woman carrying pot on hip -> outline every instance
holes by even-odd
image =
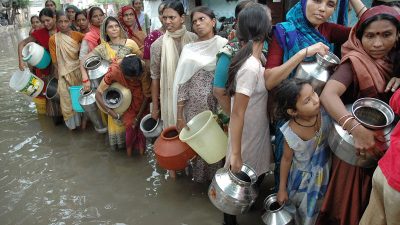
[[[150,70],[152,82],[152,87],[151,91],[153,107],[152,112],[152,118],[157,120],[161,116],[164,128],[174,126],[176,122],[173,112],[173,87],[176,69],[183,46],[196,40],[197,40],[197,35],[186,30],[186,28],[183,24],[185,19],[184,8],[181,2],[172,0],[166,2],[163,12],[163,21],[167,31],[164,35],[158,38],[151,46],[151,57]]]
[[[387,103],[392,93],[400,86],[400,79],[395,77],[393,73],[393,64],[388,57],[398,42],[400,27],[400,15],[393,8],[386,6],[378,6],[367,10],[362,16],[357,24],[352,28],[349,39],[342,47],[343,58],[339,67],[327,83],[321,95],[321,101],[328,113],[345,130],[352,134],[358,154],[363,155],[366,151],[378,158],[384,153],[374,148],[376,133],[366,128],[356,121],[350,112],[346,111],[345,104],[351,103],[360,98],[366,97],[379,98]],[[364,168],[351,165],[333,155],[330,181],[317,223],[323,225],[329,224],[350,225],[358,224],[367,205],[371,189],[371,179],[375,168]]]
[[[216,64],[216,55],[221,48],[227,43],[227,39],[215,35],[216,31],[216,18],[214,12],[207,7],[201,6],[193,9],[190,16],[192,23],[192,27],[194,31],[198,36],[198,40],[193,43],[188,44],[184,46],[178,63],[173,88],[173,101],[174,113],[176,116],[176,125],[179,132],[194,116],[204,111],[210,110],[216,114],[217,108],[217,101],[212,92],[212,83],[214,76],[214,72]],[[223,166],[222,161],[210,165],[198,156],[193,163],[193,177],[196,182],[208,182],[212,180],[216,171]]]
[[[49,51],[49,42],[50,36],[57,32],[56,19],[56,15],[54,11],[48,8],[44,8],[39,12],[39,17],[44,27],[44,28],[33,31],[29,37],[23,40],[18,44],[18,48],[19,66],[20,70],[24,70],[25,65],[22,59],[22,50],[28,43],[32,42],[36,42],[48,51]],[[62,116],[60,107],[58,102],[50,100],[46,102],[46,112],[48,116],[52,117],[54,124],[58,124],[62,123]],[[51,74],[53,73],[51,63],[50,63],[48,67],[44,69],[35,68],[35,75],[42,79],[46,81],[51,79],[50,73]]]
[[[107,17],[104,21],[101,26],[100,31],[101,44],[96,47],[87,57],[95,56],[99,56],[101,59],[109,61],[110,63],[114,60],[118,60],[123,59],[127,55],[131,54],[135,54],[140,57],[142,53],[136,43],[132,39],[127,39],[125,33],[122,28],[119,22],[116,18],[112,17]],[[123,116],[116,113],[111,109],[108,113],[108,131],[110,144],[113,149],[121,148],[125,148],[125,128],[122,124],[115,120],[120,120]],[[87,73],[83,66],[83,61],[81,61],[81,69],[83,77],[87,77]]]
[[[262,50],[271,28],[271,23],[270,16],[267,12],[259,3],[245,8],[240,12],[239,17],[238,28],[236,34],[240,42],[245,43],[243,47],[236,53],[229,68],[229,76],[227,84],[227,89],[228,93],[231,97],[232,107],[230,116],[228,147],[225,166],[230,167],[232,172],[239,172],[244,163],[253,168],[258,176],[258,180],[256,185],[260,185],[266,172],[268,171],[272,160],[272,151],[270,142],[269,125],[269,119],[267,113],[267,108],[268,94],[263,74],[265,70],[261,62],[262,54]],[[224,218],[225,224],[236,224],[236,218],[230,215],[224,214]]]
[[[272,41],[269,46],[265,74],[266,84],[269,91],[273,90],[281,81],[292,78],[297,67],[302,61],[309,61],[314,60],[316,52],[324,56],[329,51],[333,52],[333,45],[340,46],[347,40],[351,28],[340,25],[327,22],[335,10],[338,4],[338,0],[300,0],[297,4],[290,9],[286,16],[287,22],[278,23],[273,31]],[[279,174],[280,163],[283,152],[283,136],[280,127],[286,122],[282,120],[275,121],[272,117],[271,119],[275,125],[275,148],[274,152],[275,160],[275,188],[279,187]],[[351,4],[359,17],[366,9],[361,0],[350,0]]]

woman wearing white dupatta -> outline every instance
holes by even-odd
[[[158,38],[151,46],[151,58],[150,69],[152,81],[152,100],[153,106],[152,113],[152,117],[157,120],[159,117],[161,108],[161,118],[163,121],[164,128],[175,125],[175,119],[173,113],[173,87],[176,69],[183,46],[196,40],[197,40],[197,35],[187,31],[184,25],[184,9],[182,3],[178,1],[167,1],[163,11],[163,20],[167,31],[164,35]]]
[[[57,69],[58,77],[58,91],[60,98],[60,104],[65,123],[68,128],[72,130],[81,125],[81,116],[77,113],[73,111],[68,86],[82,85],[82,76],[80,70],[79,52],[81,43],[84,35],[78,32],[72,31],[70,27],[71,22],[63,12],[60,12],[57,16],[57,26],[60,31],[49,38],[49,48],[53,64],[54,64]]]
[[[192,27],[199,38],[197,42],[191,43],[184,46],[177,67],[173,88],[173,104],[174,118],[176,121],[177,129],[180,131],[186,123],[196,115],[206,110],[217,111],[217,100],[213,95],[213,82],[215,69],[216,65],[217,53],[227,44],[228,40],[219,36],[215,36],[215,25],[216,21],[214,12],[207,7],[201,6],[194,9],[191,14]],[[204,182],[211,181],[217,169],[223,166],[222,161],[210,165],[198,156],[193,162],[193,177],[196,182]]]

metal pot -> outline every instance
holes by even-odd
[[[317,93],[321,94],[322,91],[331,74],[332,74],[334,69],[340,62],[339,58],[331,52],[327,52],[329,53],[324,56],[319,55],[321,54],[316,54],[316,60],[311,62],[301,62],[297,68],[295,75],[296,78],[305,79],[311,80],[312,85]]]
[[[81,89],[81,94],[79,98],[79,103],[83,108],[86,114],[94,125],[95,129],[98,133],[105,133],[107,132],[107,128],[105,124],[104,124],[99,110],[96,103],[95,96],[95,92],[91,90],[87,92],[82,92],[82,90]]]
[[[366,168],[370,168],[376,166],[378,159],[372,156],[367,151],[365,155],[361,156],[356,155],[356,149],[354,146],[354,141],[353,136],[346,131],[342,129],[340,125],[334,122],[331,130],[328,137],[328,142],[330,147],[332,151],[337,157],[346,162],[352,165],[361,167]],[[390,135],[395,125],[391,123],[387,125],[382,129],[375,129],[375,131],[378,135],[384,137],[381,139],[375,139],[376,143],[375,147],[382,151],[386,151],[390,144]],[[352,105],[346,105],[347,110],[357,114],[357,110],[353,112],[352,108],[359,110],[360,102],[356,102]],[[355,118],[364,126],[368,128],[365,124],[368,124],[363,120],[363,116],[359,116]],[[386,103],[379,101],[375,101],[374,100],[375,104],[379,104]],[[383,107],[375,105],[376,109]],[[377,111],[369,111],[373,114]],[[368,123],[372,120],[368,119]],[[370,118],[370,116],[365,118]]]
[[[104,91],[102,96],[104,104],[109,108],[113,109],[116,113],[121,114],[122,114],[128,109],[130,105],[132,100],[132,96],[130,90],[122,85],[116,82],[114,82],[109,88]]]
[[[255,171],[247,165],[243,164],[241,172],[237,173],[232,173],[230,169],[226,168],[222,168],[217,171],[209,187],[208,191],[208,195],[211,202],[220,210],[225,213],[232,215],[237,215],[246,213],[254,203],[258,195],[258,192],[254,185],[257,180],[257,176]]]
[[[146,138],[153,138],[158,137],[161,133],[163,129],[163,124],[161,120],[160,119],[156,120],[154,120],[151,116],[151,114],[147,114],[149,115],[144,116],[141,121],[140,124],[140,128]]]
[[[100,57],[96,56],[91,56],[85,60],[84,67],[87,70],[89,78],[91,82],[91,88],[93,89],[97,89],[103,77],[107,72],[109,68],[109,62],[105,60],[102,60]]]
[[[46,98],[50,100],[59,101],[58,86],[58,78],[57,80],[54,76],[53,78],[51,78],[47,85],[46,90]]]
[[[277,200],[277,195],[275,194],[270,194],[264,201],[264,206],[266,211],[262,216],[262,221],[267,225],[294,225],[294,220],[292,216],[289,212],[285,210],[284,205],[280,205]]]

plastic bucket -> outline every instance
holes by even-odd
[[[185,127],[180,133],[179,137],[181,141],[185,142],[202,158],[208,163],[211,164],[218,162],[226,156],[227,146],[228,142],[227,137],[214,118],[212,112],[208,110],[201,113],[197,115],[186,124],[189,129]]]
[[[35,103],[37,112],[40,115],[45,115],[46,113],[46,98],[40,97],[42,98],[34,98],[31,100]]]
[[[82,86],[70,86],[69,89],[70,94],[71,98],[71,101],[72,107],[75,112],[84,112],[84,110],[80,104],[79,102],[79,98],[81,94],[81,92]]]
[[[34,42],[30,42],[23,48],[22,53],[23,57],[23,61],[27,62],[27,63],[40,69],[42,69],[47,68],[51,61],[51,59],[50,55],[46,49],[45,49],[40,45]]]
[[[27,69],[23,71],[17,70],[12,76],[9,83],[9,86],[13,89],[19,92],[27,95],[31,97],[37,97],[42,91],[44,86],[44,82],[40,78],[33,74]]]

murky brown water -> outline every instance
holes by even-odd
[[[97,134],[92,127],[85,131],[70,131],[64,126],[54,126],[50,119],[36,114],[34,105],[29,98],[15,92],[8,87],[8,82],[12,74],[17,68],[16,50],[18,41],[26,35],[26,31],[20,32],[7,31],[3,28],[0,32],[0,91],[0,225],[28,224],[52,224],[56,225],[71,224],[118,224],[151,225],[155,224],[174,225],[189,225],[222,224],[222,214],[209,201],[207,195],[207,185],[194,184],[189,177],[182,175],[175,180],[171,180],[165,171],[157,167],[151,147],[144,156],[135,155],[131,158],[127,158],[125,152],[114,152],[107,147],[105,135]],[[238,220],[241,225],[262,225],[260,209],[243,216],[239,216]],[[268,185],[264,182],[262,197],[265,196]]]

